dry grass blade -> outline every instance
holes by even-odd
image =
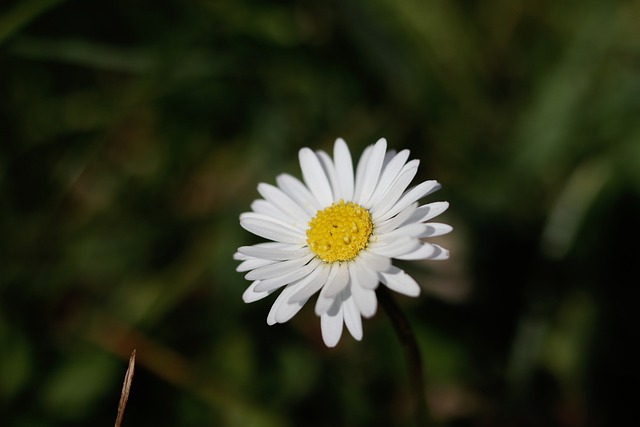
[[[131,355],[129,362],[128,368],[126,372],[124,380],[122,389],[121,396],[118,408],[117,417],[115,423],[115,427],[120,427],[122,422],[124,412],[128,398],[134,372],[135,362],[136,350],[134,349]]]

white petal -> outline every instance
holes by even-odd
[[[339,296],[335,296],[335,294],[327,294],[333,288],[338,288],[343,289],[349,279],[348,270],[344,264],[338,263],[333,263],[331,266],[331,270],[328,276],[325,284],[322,288],[316,302],[315,311],[317,315],[321,315],[325,313]],[[345,271],[347,272],[346,277],[345,276]]]
[[[236,269],[237,272],[243,272],[248,271],[276,263],[277,261],[265,259],[255,258],[251,258],[244,261],[237,266]]]
[[[396,155],[397,154],[396,150],[392,149],[389,149],[385,154],[385,155],[382,167],[382,171],[384,171],[387,166]]]
[[[391,262],[389,258],[376,254],[366,250],[362,250],[358,255],[358,263],[360,260],[365,263],[367,267],[375,271],[384,271],[390,266]]]
[[[441,223],[426,223],[427,228],[419,237],[423,238],[427,237],[431,237],[443,235],[449,233],[454,229],[450,225]]]
[[[276,315],[278,311],[283,304],[286,304],[286,299],[282,297],[286,292],[289,287],[284,289],[276,299],[272,305],[267,317],[267,324],[271,326],[277,323]]]
[[[239,252],[235,252],[233,255],[233,259],[235,260],[242,261],[247,260],[252,258],[254,257],[251,257]]]
[[[270,246],[274,244],[281,245],[279,242],[265,242],[263,243],[257,244],[250,246],[243,246],[237,249],[239,253],[246,256],[271,260],[287,260],[302,257],[310,253],[308,247],[301,247],[297,245],[282,245],[285,247]]]
[[[376,294],[374,290],[366,289],[354,284],[351,288],[351,292],[355,303],[358,307],[360,312],[365,318],[369,318],[373,316],[376,312],[377,308],[377,299]]]
[[[284,323],[291,319],[305,304],[306,300],[293,303],[290,302],[291,295],[300,289],[300,283],[294,284],[287,287],[282,291],[274,303],[269,314],[268,319],[272,319],[276,323]]]
[[[343,310],[344,322],[348,330],[355,339],[359,341],[362,339],[363,334],[362,321],[361,317],[360,312],[354,301],[352,296],[349,295],[343,302],[342,306]]]
[[[326,313],[331,307],[334,303],[336,299],[339,299],[339,297],[326,297],[322,294],[322,290],[318,297],[314,308],[316,315],[320,316]]]
[[[304,244],[306,240],[305,234],[295,229],[291,226],[279,220],[267,216],[263,214],[251,212],[247,212],[240,215],[240,225],[248,231],[261,237],[278,242],[298,244]]]
[[[378,242],[369,246],[368,250],[378,255],[390,258],[397,258],[398,256],[412,252],[416,250],[421,246],[421,242],[417,239],[406,237],[404,238],[396,239],[392,241],[383,243]]]
[[[263,214],[270,217],[277,219],[283,222],[288,224],[292,223],[291,217],[268,201],[261,199],[256,199],[251,204],[251,210],[257,213]]]
[[[395,157],[397,155],[397,151],[393,149],[388,149],[385,154],[384,157],[381,170],[378,181],[378,185],[380,182],[381,177],[382,179],[382,175],[387,167]],[[378,186],[376,186],[376,190],[374,190],[374,195],[377,191]]]
[[[403,255],[397,256],[395,258],[403,260],[414,260],[421,259],[440,260],[444,260],[449,258],[449,251],[441,246],[435,244],[423,243],[421,247],[414,251]]]
[[[275,317],[277,310],[279,307],[282,300],[276,299],[276,301],[272,305],[270,310],[267,316],[267,323],[270,327],[271,326],[277,323]]]
[[[424,233],[428,231],[428,225],[420,223],[410,223],[387,233],[377,235],[379,242],[383,243],[390,242],[396,239],[403,237],[411,237],[416,238]]]
[[[362,188],[364,184],[364,178],[369,159],[373,150],[373,145],[369,145],[371,146],[367,146],[361,155],[356,168],[354,189],[354,193],[353,200],[356,201],[359,196],[362,192]]]
[[[346,201],[352,201],[354,189],[354,176],[352,159],[348,148],[344,140],[338,138],[335,143],[334,148],[334,159],[337,178],[337,184],[334,189],[336,193],[336,199],[343,199]]]
[[[387,141],[382,137],[374,146],[366,165],[365,171],[361,179],[363,181],[361,185],[356,184],[356,192],[354,195],[354,200],[359,204],[363,206],[368,206],[367,203],[371,197],[377,185],[384,160],[387,146]]]
[[[306,229],[306,226],[311,217],[306,211],[301,208],[299,204],[292,199],[280,189],[269,184],[263,183],[258,184],[258,191],[264,198],[294,221],[293,225],[297,226],[301,226],[303,230]]]
[[[417,209],[417,203],[415,203],[410,205],[406,208],[393,217],[381,222],[375,226],[376,235],[382,235],[395,229],[399,227],[404,224],[414,223],[420,221],[412,221],[411,218],[413,218]]]
[[[276,181],[280,189],[282,190],[301,206],[309,215],[314,216],[318,210],[323,209],[319,202],[311,193],[307,187],[298,179],[288,174],[282,174],[276,177]]]
[[[339,341],[342,334],[343,326],[343,314],[341,300],[338,299],[332,309],[321,315],[321,330],[324,343],[328,347],[335,347]]]
[[[381,220],[392,217],[411,204],[432,192],[440,188],[440,184],[434,180],[426,181],[418,185],[405,193],[396,204],[378,219]]]
[[[283,275],[289,273],[298,269],[309,262],[314,256],[313,254],[309,254],[303,257],[278,262],[262,267],[256,268],[245,275],[245,279],[250,280],[263,280]]]
[[[316,269],[305,278],[300,280],[306,282],[304,286],[289,298],[291,303],[302,301],[307,299],[322,288],[326,284],[331,268],[325,264],[320,264]]]
[[[436,248],[436,252],[428,259],[435,260],[445,260],[449,258],[449,251],[446,249],[436,244],[432,245]]]
[[[266,279],[262,279],[256,287],[256,290],[261,291],[267,291],[272,289],[276,289],[282,286],[290,284],[307,276],[313,272],[318,267],[319,263],[315,260],[308,264],[282,275]]]
[[[336,273],[332,280],[328,280],[321,293],[321,296],[327,298],[331,298],[335,296],[341,292],[347,285],[349,281],[349,269],[347,264],[343,263],[336,263]]]
[[[323,207],[330,206],[333,201],[333,193],[327,176],[316,154],[308,148],[302,148],[299,152],[299,159],[304,181],[306,185],[314,196]]]
[[[430,220],[437,216],[446,211],[449,206],[448,202],[440,201],[442,202],[434,202],[424,205],[420,206],[416,211],[414,215],[407,222],[425,222]]]
[[[275,314],[275,318],[276,322],[280,323],[284,323],[288,321],[297,314],[307,301],[302,301],[298,303],[282,303]]]
[[[434,245],[429,243],[423,243],[419,248],[411,252],[396,256],[395,259],[406,260],[431,259],[434,259],[434,257],[438,256],[439,252],[438,248]]]
[[[333,198],[334,202],[341,200],[336,191],[338,185],[337,180],[337,175],[336,171],[335,166],[331,157],[324,151],[320,150],[315,152],[320,160],[321,164],[328,179],[332,190]]]
[[[374,206],[386,193],[399,175],[409,156],[409,150],[403,150],[392,158],[387,165],[385,165],[374,194],[368,203],[369,206]]]
[[[414,279],[402,270],[396,267],[394,267],[387,272],[381,272],[380,274],[382,282],[390,289],[405,295],[414,297],[419,295],[421,291],[420,287]]]
[[[415,176],[418,170],[417,161],[411,161],[404,166],[398,177],[383,195],[377,200],[376,204],[372,205],[370,208],[374,221],[378,222],[382,219],[384,214],[389,211],[402,196],[404,191],[409,185]],[[393,216],[392,214],[387,217]]]
[[[369,268],[365,262],[360,262],[356,261],[349,264],[349,271],[352,277],[355,276],[359,285],[360,286],[367,289],[376,289],[379,283],[377,272]]]
[[[254,290],[259,281],[255,281],[244,291],[242,298],[245,303],[249,303],[257,301],[266,297],[274,292],[276,290],[266,291],[261,292]]]

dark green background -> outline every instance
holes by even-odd
[[[268,327],[265,320],[273,297],[245,306],[240,296],[248,284],[235,270],[234,248],[260,241],[239,227],[238,216],[258,196],[255,187],[284,171],[298,175],[297,150],[304,146],[330,151],[335,137],[345,137],[356,158],[364,147],[385,136],[393,149],[409,148],[422,161],[418,179],[438,179],[444,187],[427,201],[448,200],[452,207],[439,219],[454,226],[454,232],[437,240],[452,251],[450,261],[403,264],[425,289],[420,299],[396,298],[415,328],[426,366],[429,404],[436,419],[449,426],[617,426],[635,407],[639,359],[630,349],[637,341],[637,275],[640,205],[640,4],[634,1],[441,0],[225,1],[151,1],[12,0],[0,2],[0,425],[13,426],[112,426],[128,356],[137,347],[137,369],[123,426],[411,426],[407,375],[401,348],[383,311],[367,322],[362,343],[345,334],[337,349],[325,349],[312,303],[286,325]]]

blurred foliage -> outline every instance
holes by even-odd
[[[440,239],[453,255],[449,261],[405,265],[426,290],[420,299],[397,298],[416,329],[426,366],[429,404],[436,419],[449,426],[620,426],[634,403],[628,391],[638,379],[637,358],[629,350],[636,338],[634,270],[640,236],[640,3],[631,0],[574,2],[433,0],[256,1],[138,1],[8,0],[0,4],[0,418],[12,427],[109,425],[113,422],[128,356],[137,347],[138,365],[123,425],[190,426],[410,426],[407,374],[400,346],[383,312],[365,323],[365,338],[359,344],[346,335],[336,350],[323,348],[317,319],[309,306],[286,325],[267,327],[265,320],[272,299],[245,306],[240,297],[247,284],[230,258],[236,247],[257,241],[237,225],[238,213],[248,210],[258,181],[272,182],[280,170],[298,174],[297,150],[303,146],[328,149],[339,135],[357,152],[383,135],[394,149],[408,148],[422,161],[419,179],[437,178],[445,187],[435,198],[452,202],[443,220],[454,225],[455,232]]]

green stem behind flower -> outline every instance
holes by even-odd
[[[417,427],[424,427],[432,424],[426,403],[424,379],[424,373],[419,349],[412,328],[406,317],[394,300],[386,287],[380,286],[377,291],[380,303],[390,319],[394,329],[402,344],[409,373],[409,378],[413,400],[412,405]]]

